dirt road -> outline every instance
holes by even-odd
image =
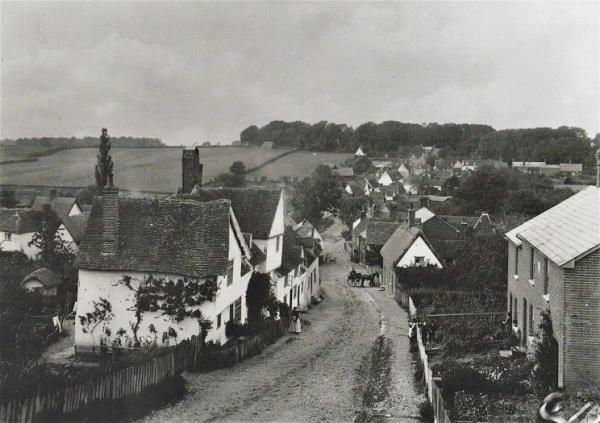
[[[321,273],[324,301],[302,317],[311,323],[304,327],[301,336],[287,335],[262,353],[233,368],[201,374],[184,374],[192,393],[178,403],[157,411],[142,420],[150,422],[176,421],[213,422],[367,422],[419,422],[417,406],[424,399],[413,387],[412,369],[407,332],[407,315],[387,294],[374,288],[351,288],[346,285],[345,278],[350,266],[343,254],[343,242],[340,237],[342,226],[335,224],[325,234],[325,252],[336,257],[337,263],[322,266]]]

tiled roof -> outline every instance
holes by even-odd
[[[254,243],[253,242],[250,250],[251,254],[251,259],[250,261],[253,266],[255,266],[264,261],[267,257],[265,252],[259,247]]]
[[[405,224],[398,227],[390,236],[381,249],[380,253],[384,260],[384,262],[393,262],[402,257],[416,238],[421,232],[419,228],[415,226],[408,228],[406,224]]]
[[[456,229],[461,230],[463,222],[467,224],[469,228],[474,228],[477,222],[479,221],[480,217],[470,216],[461,216],[443,215],[439,215],[439,217],[448,223]]]
[[[56,213],[61,221],[66,217],[67,217],[73,206],[77,202],[76,198],[72,197],[57,197],[51,198],[47,196],[36,196],[32,206],[32,209],[39,211],[43,211],[44,205],[50,205],[52,210]]]
[[[79,242],[82,240],[90,213],[89,211],[78,214],[70,216],[65,217],[62,222],[65,227],[75,242]]]
[[[296,230],[296,233],[298,237],[303,238],[312,238],[314,235],[315,228],[314,227],[310,222],[305,222],[301,227]]]
[[[352,234],[355,236],[359,236],[360,234],[361,233],[366,230],[367,223],[368,219],[365,217],[359,221],[359,222],[352,230]]]
[[[201,188],[196,194],[178,194],[173,198],[198,200],[204,202],[219,199],[225,199],[230,200],[233,211],[242,231],[252,233],[255,239],[265,239],[269,238],[270,233],[281,196],[281,190],[277,189],[245,188]]]
[[[283,239],[282,256],[282,260],[281,265],[278,269],[278,273],[285,275],[302,263],[303,263],[302,256],[302,247],[298,245],[295,232],[290,228],[286,228]]]
[[[43,212],[30,209],[4,208],[0,208],[0,231],[9,232],[17,234],[36,232],[40,227],[43,217]]]
[[[31,273],[25,277],[21,283],[22,285],[31,280],[38,280],[43,286],[48,288],[55,287],[61,284],[61,280],[60,276],[51,270],[46,268],[40,268]]]
[[[436,255],[440,258],[446,260],[450,259],[451,260],[457,258],[460,248],[468,241],[462,240],[440,240],[432,239],[431,244]]]
[[[590,186],[541,214],[510,231],[506,234],[507,238],[517,245],[521,245],[522,238],[555,263],[561,266],[581,257],[592,251],[600,246],[600,188]]]
[[[96,197],[76,262],[76,267],[83,269],[125,271],[154,272],[168,273],[200,278],[209,276],[226,274],[229,249],[230,201],[221,200],[202,203],[195,201],[173,200],[119,199],[119,224],[117,253],[112,255],[101,254],[102,238],[102,197]]]
[[[369,220],[367,221],[366,236],[366,243],[373,245],[384,245],[391,235],[400,225],[400,223],[394,222],[389,222]]]

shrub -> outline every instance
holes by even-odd
[[[425,400],[420,403],[418,407],[421,418],[424,422],[433,422],[434,420],[434,412],[433,408],[431,404],[428,400]]]
[[[241,326],[238,322],[230,320],[230,321],[226,322],[225,329],[225,333],[227,337],[239,336],[238,335]]]
[[[290,315],[290,308],[288,304],[286,303],[280,302],[279,304],[279,308],[280,316],[283,317],[289,317]]]

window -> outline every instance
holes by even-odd
[[[512,320],[518,321],[518,299],[516,298],[514,298],[513,314],[512,318],[514,319]]]
[[[425,262],[424,257],[422,256],[415,256],[415,266],[424,266]]]
[[[229,321],[234,321],[234,305],[232,302],[229,307]]]
[[[533,310],[533,307],[530,303],[529,308],[529,335],[532,336],[534,332]]]
[[[534,250],[531,246],[530,249],[530,265],[529,278],[531,281],[534,277]]]
[[[228,262],[227,269],[227,284],[228,286],[232,284],[233,282],[234,262],[235,261],[231,260]]]
[[[5,232],[4,235],[4,240],[6,241],[10,241],[11,239],[11,233],[9,232]]]
[[[526,343],[528,332],[529,325],[528,324],[528,308],[527,301],[524,297],[523,302],[523,317],[522,315],[523,322],[522,320],[523,326],[523,337],[522,339],[523,343]]]
[[[509,312],[511,315],[512,317],[513,305],[513,300],[512,293],[510,293],[509,296]]]
[[[549,275],[549,271],[548,266],[549,266],[547,258],[544,258],[543,279],[543,291],[544,295],[547,295],[548,293]]]
[[[515,248],[515,256],[514,271],[514,275],[518,275],[519,273],[519,248],[517,245]]]
[[[276,252],[279,252],[280,246],[280,236],[277,236],[276,239]]]
[[[221,314],[220,312],[217,316],[217,329],[221,327],[221,322],[222,324],[221,318]]]
[[[237,299],[234,304],[234,320],[237,322],[241,322],[241,297]]]
[[[288,274],[286,274],[284,278],[284,287],[289,285],[288,278]]]

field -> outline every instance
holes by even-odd
[[[144,191],[174,192],[181,184],[181,148],[112,148],[111,153],[114,165],[115,184],[119,187]],[[79,186],[94,184],[94,168],[96,161],[97,148],[80,148],[60,151],[45,157],[40,157],[38,161],[0,165],[0,184]],[[231,164],[237,160],[243,161],[248,169],[256,166],[284,152],[284,150],[262,150],[257,148],[235,147],[211,147],[200,149],[200,159],[204,166],[203,179],[206,183],[220,173],[227,172]]]
[[[277,179],[283,176],[296,177],[302,177],[307,176],[316,168],[318,164],[330,163],[343,164],[346,159],[352,157],[352,153],[333,153],[315,152],[299,151],[286,156],[248,175],[250,179],[264,176],[270,179]]]

